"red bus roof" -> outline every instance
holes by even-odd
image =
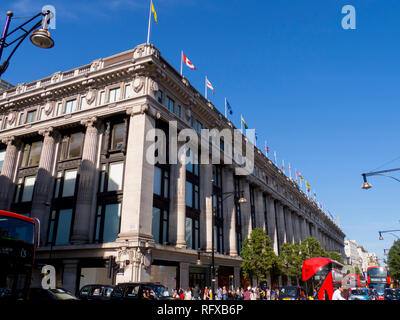
[[[328,258],[318,257],[314,258],[312,258],[308,259],[303,262],[302,275],[302,280],[305,281],[309,279],[310,278],[323,267],[330,263],[333,263],[338,266],[342,266],[343,268],[343,265],[336,261]]]
[[[23,220],[27,222],[33,223],[33,224],[35,223],[35,219],[31,218],[18,214],[1,210],[0,211],[0,216],[6,216],[17,219]]]

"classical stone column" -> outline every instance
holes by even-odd
[[[149,159],[147,154],[150,147],[154,145],[154,141],[145,139],[149,131],[155,129],[155,119],[156,115],[154,109],[148,104],[137,105],[127,110],[127,114],[131,116],[130,118],[125,165],[123,202],[121,216],[121,229],[119,235],[118,241],[121,242],[129,241],[133,246],[147,246],[152,247],[154,243],[151,231],[152,224],[153,189],[154,181],[154,165],[150,160],[154,161],[154,159]]]
[[[267,197],[267,216],[268,234],[270,238],[271,242],[271,246],[273,247],[275,253],[278,254],[278,239],[276,226],[275,215],[275,199],[271,197]]]
[[[300,226],[300,217],[296,212],[293,217],[294,226],[294,230],[295,240],[297,243],[301,243],[302,239],[302,236]]]
[[[39,131],[40,135],[44,136],[38,169],[32,201],[31,216],[39,219],[42,231],[40,232],[41,238],[40,240],[42,245],[46,243],[47,228],[50,214],[52,193],[51,187],[53,186],[53,182],[52,169],[54,164],[55,158],[57,140],[59,136],[51,127]]]
[[[284,217],[284,212],[282,204],[279,202],[276,203],[277,217],[278,235],[279,249],[286,241],[286,231]]]
[[[265,231],[265,221],[264,210],[263,193],[261,189],[259,189],[255,191],[255,206],[256,218],[256,222],[257,228],[259,228]]]
[[[86,131],[82,155],[82,160],[79,173],[78,191],[77,193],[76,208],[74,220],[74,226],[72,232],[71,242],[77,244],[88,243],[90,240],[90,218],[93,213],[92,207],[93,197],[95,190],[96,163],[98,151],[98,138],[99,130],[96,116],[86,120],[82,120],[81,124],[86,126]]]
[[[213,168],[212,164],[204,164],[200,166],[200,190],[203,194],[201,198],[204,199],[204,209],[202,210],[200,226],[201,230],[201,247],[205,248],[206,252],[212,252],[212,235],[213,213],[213,205],[212,200],[213,191],[212,174]],[[215,246],[216,249],[216,243]]]
[[[226,193],[228,195],[223,196],[224,202],[223,200],[224,216],[224,243],[225,251],[231,256],[237,256],[236,233],[236,223],[235,202],[234,204],[235,198],[233,193],[234,191],[234,185],[233,170],[227,166],[223,166],[223,193]]]
[[[185,165],[186,152],[182,152],[178,157],[177,170],[177,237],[176,246],[179,248],[186,248],[186,163]]]
[[[242,204],[241,205],[242,227],[242,236],[243,240],[249,237],[252,230],[251,219],[251,214],[250,193],[250,186],[248,181],[246,178],[242,178],[241,181],[241,191],[243,191],[243,195],[247,202]]]
[[[293,227],[292,220],[292,213],[290,209],[286,207],[285,206],[284,210],[286,226],[287,242],[290,243],[294,243]]]
[[[7,145],[5,157],[1,171],[0,180],[0,209],[6,211],[10,210],[10,206],[12,201],[13,193],[13,181],[16,168],[19,149],[20,144],[18,139],[13,136],[11,137],[7,137],[2,139],[2,143]]]

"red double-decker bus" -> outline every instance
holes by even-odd
[[[27,299],[29,295],[29,290],[33,269],[36,248],[38,244],[39,225],[39,221],[25,216],[0,210],[0,300],[7,299]]]
[[[302,279],[305,285],[305,289],[308,296],[313,296],[314,290],[318,291],[317,292],[318,300],[331,300],[333,295],[334,289],[340,286],[343,278],[342,270],[344,266],[340,263],[336,261],[326,258],[319,257],[308,259],[303,262],[302,273]]]
[[[378,295],[378,299],[383,299],[384,291],[386,288],[390,288],[391,282],[390,274],[388,268],[379,266],[373,266],[367,268],[367,282],[368,288],[374,289],[377,291]]]

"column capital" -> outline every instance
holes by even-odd
[[[92,116],[94,117],[86,118],[88,119],[83,119],[80,121],[81,125],[83,125],[87,127],[87,128],[92,127],[94,127],[97,122],[97,125],[100,121],[98,117]]]
[[[42,129],[41,128],[38,132],[38,134],[44,136],[45,138],[48,137],[52,136],[54,137],[57,133],[57,132],[54,128],[50,126],[50,127]]]
[[[13,136],[9,136],[1,138],[1,141],[2,143],[8,145],[6,146],[13,145],[17,145],[20,141],[21,140],[17,137]]]
[[[131,116],[132,117],[136,116],[137,115],[141,115],[146,114],[154,118],[155,119],[160,119],[161,117],[161,113],[147,103],[142,104],[134,105],[132,107],[128,107],[126,111],[126,114]]]

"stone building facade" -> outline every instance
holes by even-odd
[[[195,284],[210,285],[211,278],[210,267],[214,233],[215,264],[218,268],[217,284],[238,286],[240,282],[240,247],[242,242],[256,226],[268,231],[276,254],[284,242],[299,242],[310,235],[319,240],[324,249],[344,254],[344,233],[299,188],[295,181],[288,178],[256,147],[254,153],[254,167],[250,175],[235,175],[238,164],[235,159],[229,163],[221,159],[220,164],[149,163],[145,155],[154,144],[147,136],[154,129],[160,129],[167,137],[190,127],[200,134],[203,128],[234,131],[234,125],[227,119],[163,58],[153,45],[143,44],[131,50],[109,57],[96,60],[89,64],[66,72],[58,72],[46,78],[30,83],[23,83],[2,93],[0,97],[0,156],[1,160],[0,193],[0,208],[40,219],[40,246],[37,252],[38,271],[42,265],[51,264],[57,269],[57,284],[74,291],[89,283],[113,283],[139,281],[161,282],[170,288],[191,286]],[[116,259],[112,277],[108,277],[108,262],[110,257]],[[219,153],[228,147],[220,136]],[[248,201],[241,204],[237,201],[243,195]],[[34,281],[40,282],[40,274],[36,273]],[[243,142],[249,142],[242,135]]]

